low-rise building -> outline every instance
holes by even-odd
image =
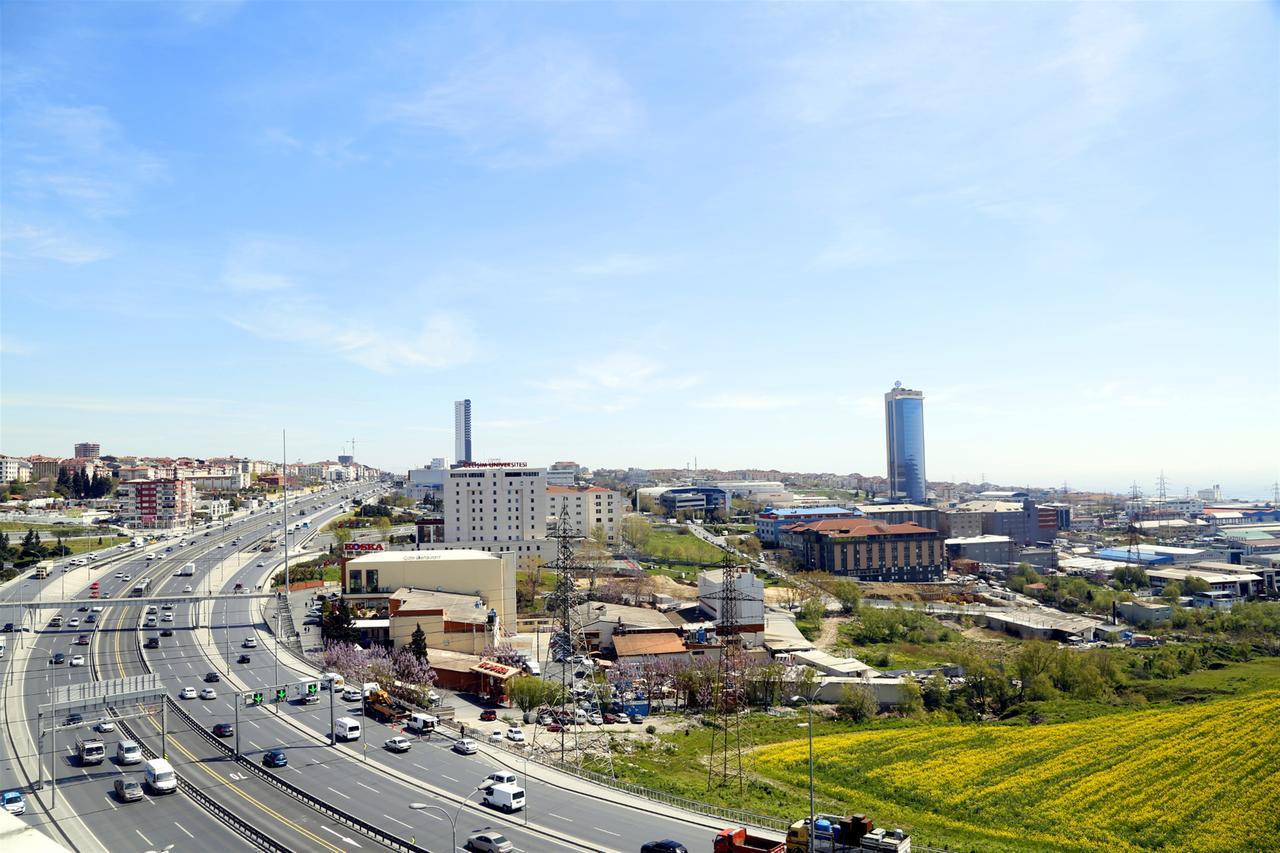
[[[670,660],[688,662],[692,659],[679,630],[673,629],[669,631],[662,631],[616,634],[612,639],[615,652],[619,663],[642,663],[647,659]]]
[[[59,472],[60,459],[41,455],[32,455],[26,458],[31,465],[31,481],[39,481],[45,479],[56,480]]]
[[[946,556],[943,540],[936,530],[921,527],[915,524],[885,524],[868,518],[826,520],[791,526],[782,535],[784,547],[791,548],[805,568],[868,581],[891,582],[924,582],[942,580]]]
[[[659,495],[658,500],[665,512],[671,515],[681,512],[687,512],[703,517],[728,517],[731,506],[729,493],[722,488],[707,486],[688,486],[668,489]]]
[[[429,649],[445,649],[466,654],[479,655],[488,647],[501,641],[497,611],[482,596],[408,588],[402,588],[388,596],[389,637],[394,648],[409,644],[415,631],[421,626]]]
[[[984,500],[968,501],[941,514],[940,523],[944,532],[951,538],[969,537],[979,535],[997,535],[1008,536],[1019,546],[1033,545],[1039,542],[1051,542],[1057,533],[1059,517],[1057,509],[1051,506],[1037,506],[1029,497],[1020,501]]]
[[[1251,572],[1241,570],[1245,567],[1231,566],[1232,571],[1215,570],[1205,566],[1163,566],[1145,569],[1153,594],[1160,595],[1168,584],[1176,581],[1181,584],[1191,577],[1199,578],[1207,583],[1211,591],[1226,592],[1243,599],[1262,593],[1262,578]]]
[[[718,633],[723,630],[723,615],[727,607],[732,607],[738,633],[747,637],[748,642],[758,640],[765,630],[764,593],[763,581],[747,569],[736,570],[730,573],[733,581],[726,585],[724,569],[715,569],[698,573],[698,603],[716,624]]]
[[[1228,591],[1211,591],[1201,591],[1193,593],[1191,597],[1192,607],[1225,610],[1230,610],[1239,597]]]
[[[789,525],[827,519],[844,519],[855,518],[861,515],[858,511],[839,506],[824,506],[820,507],[770,507],[758,514],[755,520],[756,536],[765,547],[777,547],[780,543],[780,530]]]
[[[548,486],[561,486],[570,487],[575,485],[582,468],[574,461],[558,461],[548,467],[546,481]]]
[[[925,528],[939,529],[939,514],[937,508],[908,503],[874,503],[857,505],[856,509],[864,517],[887,524],[897,524],[912,523]]]
[[[26,482],[31,479],[32,471],[32,465],[28,460],[9,456],[0,456],[0,482]]]
[[[968,559],[980,563],[1006,565],[1013,562],[1017,553],[1017,548],[1008,536],[980,535],[976,536],[950,538],[945,540],[946,551],[949,559]]]
[[[1140,599],[1130,601],[1116,602],[1117,611],[1127,623],[1142,627],[1166,623],[1172,617],[1172,607],[1170,603],[1158,600],[1147,600]]]
[[[500,629],[513,628],[516,612],[515,557],[465,549],[454,550],[382,550],[343,560],[342,579],[344,598],[357,607],[390,613],[390,597],[402,590],[427,590],[457,594],[480,600],[495,610]]]
[[[230,515],[232,511],[230,501],[224,498],[210,498],[208,499],[196,499],[194,506],[194,513],[203,515],[212,520],[220,520]]]
[[[248,488],[251,482],[250,474],[235,470],[230,470],[220,473],[196,473],[186,474],[183,478],[193,486],[196,490],[204,492],[233,492]]]

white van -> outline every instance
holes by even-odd
[[[360,738],[361,734],[361,725],[359,721],[349,717],[341,717],[336,719],[335,724],[335,734],[337,740],[354,740]]]
[[[420,712],[414,712],[410,716],[405,725],[406,730],[412,731],[422,734],[427,734],[434,731],[438,723],[438,718],[433,715],[427,714]]]
[[[144,760],[139,744],[132,740],[122,740],[117,744],[116,755],[116,760],[118,764],[125,765],[130,765],[140,763]]]
[[[535,660],[528,659],[523,662],[523,666],[529,675],[537,677],[541,676],[541,670],[539,662]]]
[[[341,692],[345,686],[345,679],[340,673],[328,672],[321,675],[321,685],[322,689],[329,689],[331,683],[333,690]]]
[[[144,767],[145,781],[154,793],[169,793],[177,790],[177,781],[176,774],[172,766],[167,760],[160,758],[147,760]]]
[[[525,805],[525,794],[524,789],[513,783],[503,783],[490,785],[482,789],[484,794],[482,804],[493,806],[507,813],[522,809]]]

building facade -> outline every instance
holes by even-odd
[[[28,460],[31,464],[31,480],[36,481],[47,479],[56,480],[59,472],[60,460],[52,457],[38,455],[28,456]]]
[[[851,519],[859,516],[858,511],[840,507],[791,508],[769,508],[758,514],[755,521],[756,535],[763,546],[776,548],[780,543],[779,537],[781,529],[789,525],[825,519]]]
[[[74,444],[74,454],[75,458],[88,459],[96,459],[100,457],[100,447],[99,443],[85,442]]]
[[[668,514],[674,514],[681,511],[694,513],[703,517],[720,516],[727,518],[730,513],[730,497],[727,491],[717,487],[701,486],[671,488],[659,495],[659,503]]]
[[[890,504],[860,504],[855,509],[864,517],[887,524],[913,523],[926,528],[937,529],[939,525],[939,513],[936,508],[908,503],[894,503]]]
[[[1058,530],[1059,512],[1054,506],[1037,506],[1031,498],[1020,501],[969,501],[943,513],[940,518],[940,526],[950,538],[960,538],[984,535],[1007,536],[1017,545],[1026,546],[1042,542],[1052,542]]]
[[[6,456],[0,456],[0,482],[25,482],[31,480],[32,468],[31,463],[24,459]]]
[[[618,541],[618,525],[621,518],[621,499],[617,492],[599,486],[571,486],[547,485],[549,525],[556,523],[563,511],[567,513],[566,517],[572,531],[578,536],[591,536],[597,527],[603,529],[608,544]]]
[[[913,502],[924,502],[928,496],[925,468],[925,452],[923,402],[923,392],[903,388],[898,381],[892,390],[885,395],[886,435],[888,474],[891,495]]]
[[[925,582],[942,580],[945,564],[944,540],[937,531],[912,524],[886,524],[865,519],[819,521],[789,527],[783,535],[784,542],[796,553],[801,564],[807,569],[827,572],[864,581],[891,582]]]
[[[469,463],[473,461],[472,448],[471,401],[467,399],[455,401],[455,463]]]
[[[529,468],[523,463],[467,463],[450,470],[444,484],[445,537],[448,543],[473,542],[511,542],[534,539],[545,539],[548,501],[545,468]]]
[[[572,486],[576,484],[581,468],[575,461],[560,461],[552,464],[547,471],[547,482],[549,486]]]
[[[188,525],[192,517],[194,491],[190,482],[180,479],[164,479],[129,481],[120,484],[116,494],[120,501],[122,522],[127,526],[142,529],[164,529]]]

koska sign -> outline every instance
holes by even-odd
[[[372,552],[385,550],[384,544],[380,543],[354,543],[348,542],[343,545],[344,553]]]

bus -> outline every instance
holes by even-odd
[[[150,578],[141,578],[133,589],[132,594],[133,597],[142,597],[148,592],[150,583]]]

